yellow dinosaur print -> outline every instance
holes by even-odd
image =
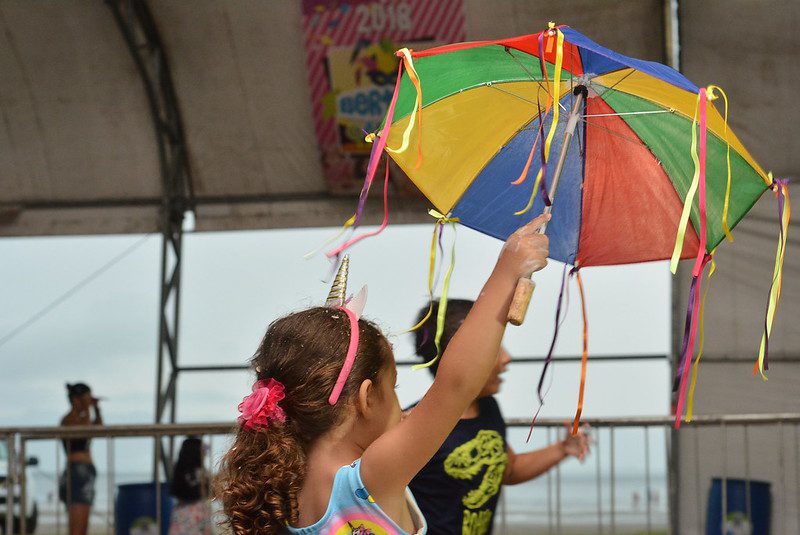
[[[508,456],[504,446],[504,442],[500,434],[493,430],[481,430],[474,438],[458,447],[445,459],[444,466],[445,471],[450,477],[468,480],[474,479],[485,467],[485,472],[478,488],[471,490],[462,500],[463,505],[470,509],[476,509],[482,506],[499,491],[508,460]]]

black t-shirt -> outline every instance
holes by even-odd
[[[460,420],[435,455],[410,483],[410,487],[419,506],[428,523],[428,532],[437,535],[478,535],[491,534],[494,514],[508,460],[505,424],[496,401],[492,396],[478,399],[479,414],[476,418]]]

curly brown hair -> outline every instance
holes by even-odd
[[[374,324],[363,319],[359,320],[359,343],[356,359],[337,403],[330,406],[328,399],[343,365],[350,339],[350,322],[345,312],[334,308],[317,307],[289,315],[271,323],[251,362],[256,371],[258,380],[274,379],[284,384],[286,397],[279,403],[287,415],[285,423],[271,421],[267,428],[249,430],[239,427],[232,447],[223,458],[214,485],[215,496],[220,500],[227,516],[226,522],[236,535],[279,533],[289,523],[296,524],[299,518],[298,495],[304,481],[306,470],[306,453],[313,442],[342,421],[348,402],[364,380],[369,379],[378,384],[381,369],[393,363],[393,355],[389,343]]]

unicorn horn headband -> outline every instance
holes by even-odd
[[[346,357],[342,368],[329,398],[329,404],[334,405],[338,400],[355,361],[359,340],[359,320],[366,304],[367,290],[365,285],[354,298],[347,299],[346,294],[350,262],[348,256],[344,256],[335,277],[325,305],[346,312],[350,322],[350,341]]]

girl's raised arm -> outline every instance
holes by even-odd
[[[541,269],[547,264],[548,238],[537,232],[551,216],[542,214],[510,236],[503,248],[493,271],[463,323],[447,346],[432,386],[416,407],[407,417],[376,440],[367,448],[362,457],[361,473],[364,484],[374,494],[395,493],[403,489],[437,451],[469,405],[479,394],[496,362],[497,355],[507,322],[507,315],[518,279]]]

